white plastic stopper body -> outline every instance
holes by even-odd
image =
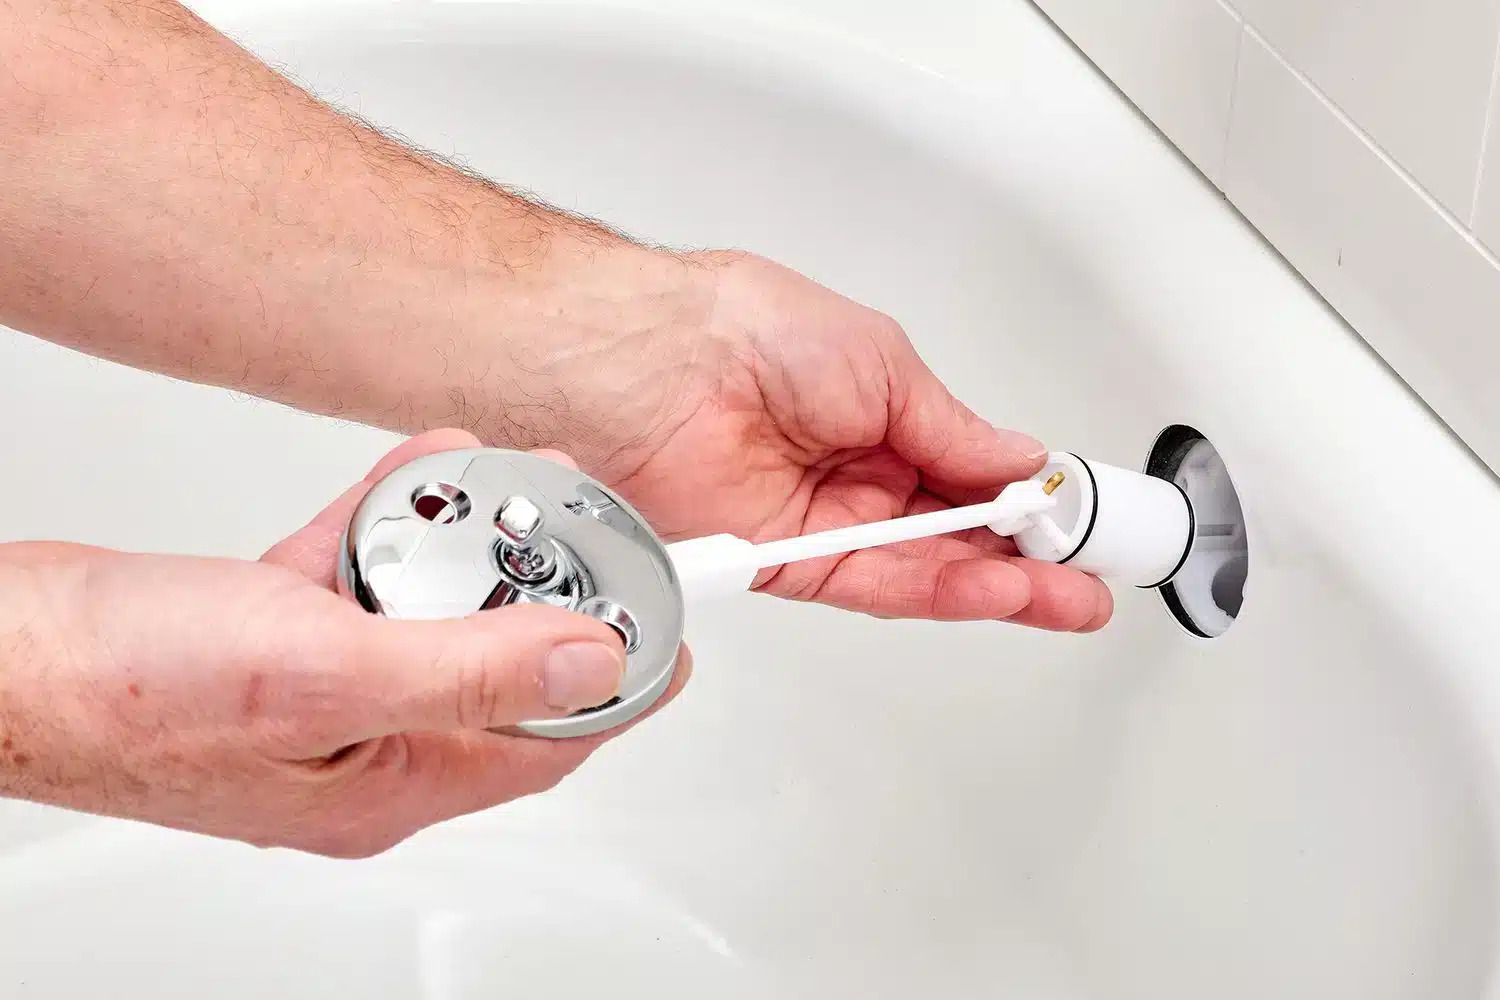
[[[1051,453],[1047,466],[1034,479],[1045,482],[1060,472],[1064,478],[1052,495],[1057,505],[1045,515],[1060,530],[1050,533],[1034,523],[1013,536],[1021,553],[1030,558],[1069,565],[1106,580],[1145,588],[1163,587],[1179,572],[1193,544],[1195,515],[1185,494],[1173,483],[1141,473],[1085,460],[1073,453]]]

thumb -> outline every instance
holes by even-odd
[[[909,342],[902,342],[887,360],[891,388],[888,442],[897,453],[928,476],[950,486],[964,488],[990,487],[1026,478],[1040,469],[1047,452],[1045,445],[1030,436],[990,424],[955,397],[918,355]]]
[[[363,718],[351,720],[350,742],[406,731],[442,732],[503,728],[530,720],[560,717],[604,704],[617,695],[626,665],[624,646],[613,629],[582,614],[548,606],[522,605],[481,612],[463,619],[436,621],[399,621],[351,611],[357,619],[340,658],[360,695],[353,703],[364,706]]]

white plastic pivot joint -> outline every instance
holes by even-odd
[[[754,543],[730,534],[719,534],[673,543],[666,546],[686,603],[690,605],[705,601],[711,601],[749,591],[759,571]]]
[[[1056,530],[1034,523],[1013,535],[1020,552],[1028,558],[1069,565],[1108,581],[1155,589],[1171,581],[1181,568],[1191,550],[1195,534],[1193,506],[1178,485],[1149,475],[1090,461],[1070,453],[1054,453],[1036,478],[1046,481],[1061,473],[1064,479],[1051,496],[1057,503],[1044,518],[1052,522]]]

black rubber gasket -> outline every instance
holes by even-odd
[[[1147,474],[1176,485],[1174,478],[1187,454],[1196,443],[1207,439],[1201,432],[1187,425],[1175,424],[1164,429],[1153,444],[1144,470]],[[1156,588],[1168,610],[1180,627],[1193,636],[1203,639],[1213,638],[1194,623],[1182,602],[1172,581],[1181,567],[1177,567],[1171,579]]]
[[[1173,584],[1169,583],[1158,590],[1169,611],[1181,627],[1192,635],[1202,639],[1209,639],[1213,638],[1195,624],[1183,605]]]
[[[1170,426],[1162,431],[1153,444],[1144,472],[1148,475],[1171,482],[1191,448],[1200,441],[1206,440],[1205,436],[1192,427],[1180,424]]]
[[[1138,589],[1156,590],[1164,587],[1171,583],[1184,566],[1193,549],[1196,538],[1196,514],[1190,499],[1180,485],[1174,482],[1169,483],[1182,495],[1189,514],[1189,529],[1187,541],[1183,552],[1179,560],[1165,578],[1153,585],[1143,585]]]

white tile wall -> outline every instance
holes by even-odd
[[[1305,83],[1253,32],[1241,51],[1234,114],[1228,142],[1224,190],[1250,222],[1278,247],[1387,361],[1411,383],[1434,398],[1433,408],[1477,449],[1500,456],[1500,274],[1476,248],[1471,237],[1438,212],[1424,193],[1389,166],[1379,153],[1330,113],[1320,94]]]
[[[1494,0],[1232,0],[1260,35],[1361,127],[1448,209],[1465,217],[1470,212],[1500,29],[1500,5]]]
[[[1130,0],[1034,0],[1204,172],[1355,329],[1496,472],[1500,472],[1500,194],[1500,105],[1495,88],[1500,35],[1500,0]],[[1233,23],[1238,41],[1227,46],[1222,28]]]
[[[1476,235],[1485,242],[1490,250],[1500,253],[1500,91],[1496,91],[1497,97],[1492,101],[1486,134],[1473,222]],[[1497,64],[1497,74],[1500,74],[1500,64]]]

